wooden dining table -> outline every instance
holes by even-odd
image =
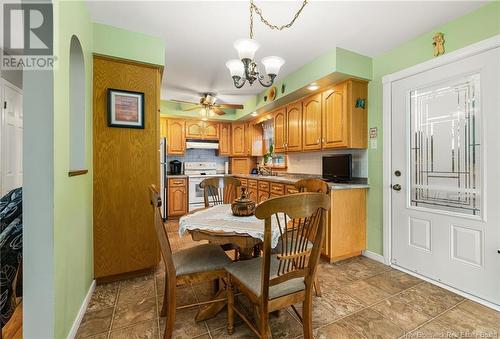
[[[255,257],[259,254],[256,246],[263,242],[264,238],[264,221],[256,218],[255,216],[233,216],[230,204],[223,204],[207,208],[185,216],[181,217],[179,221],[179,233],[181,237],[189,233],[194,241],[207,241],[214,244],[218,244],[222,245],[230,243],[238,246],[240,251],[239,260],[247,260]],[[195,317],[195,321],[201,321],[215,317],[225,306],[227,302],[218,302],[201,309]],[[279,227],[272,227],[272,240],[271,247],[276,247],[280,236]],[[226,292],[225,288],[219,288],[213,299],[222,299],[226,297]]]

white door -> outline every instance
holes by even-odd
[[[21,91],[6,81],[1,81],[3,93],[1,123],[0,122],[1,154],[0,165],[1,179],[0,192],[2,196],[10,190],[22,186],[22,158],[23,122],[22,95]]]
[[[500,305],[500,47],[492,50],[421,73],[392,83],[392,263],[496,304]]]

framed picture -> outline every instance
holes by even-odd
[[[144,93],[108,88],[108,127],[137,128],[144,129]]]

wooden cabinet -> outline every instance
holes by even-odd
[[[247,155],[246,144],[245,123],[236,123],[232,124],[232,155],[235,156],[245,156]]]
[[[203,122],[204,129],[203,132],[203,139],[208,140],[218,140],[219,138],[219,123],[215,122],[211,122],[207,121],[208,122]]]
[[[167,137],[168,132],[167,121],[169,119],[162,117],[160,119],[160,137],[165,138]]]
[[[286,151],[302,151],[302,103],[303,102],[299,101],[286,106],[286,112],[287,117],[286,122],[286,141],[285,143],[286,147]]]
[[[185,123],[185,137],[188,139],[202,139],[203,137],[203,121],[195,120],[187,120]]]
[[[332,262],[360,255],[366,248],[366,189],[350,189],[348,190],[332,190],[331,195],[331,208],[328,214],[328,220],[323,251],[323,255],[327,257]]]
[[[322,134],[322,146],[324,149],[335,148],[367,148],[367,91],[367,82],[361,80],[351,79],[336,85],[322,93],[322,107],[323,111]],[[365,108],[360,107],[356,107],[356,102],[359,98],[365,100]]]
[[[167,119],[167,135],[168,139],[167,148],[167,153],[175,155],[183,155],[185,152],[185,121],[178,119]]]
[[[188,197],[187,190],[187,178],[168,178],[168,217],[179,217],[187,214]]]
[[[270,197],[270,193],[268,192],[262,191],[258,191],[258,196],[257,203],[262,203],[264,201],[268,200]]]
[[[255,202],[256,203],[258,203],[258,200],[257,191],[258,190],[249,188],[248,191],[248,198]]]
[[[222,124],[219,124],[219,149],[218,154],[221,156],[230,156],[231,154],[231,124],[224,123],[220,123]]]
[[[294,194],[299,192],[295,187],[294,185],[288,185],[290,184],[286,185],[285,189],[285,193],[286,195],[290,194]]]
[[[303,112],[302,113],[302,125],[303,137],[302,150],[321,150],[322,117],[322,110],[321,93],[318,93],[307,98],[302,101]]]
[[[287,137],[286,130],[286,108],[284,107],[275,111],[273,115],[274,127],[274,149],[277,153],[286,151],[286,141]]]
[[[219,140],[219,124],[215,122],[204,121],[196,120],[187,120],[185,128],[186,128],[186,136],[185,134],[186,139],[193,139],[214,140]]]
[[[285,194],[285,187],[283,184],[277,183],[272,182],[270,186],[270,192],[273,196],[274,195],[280,196]]]
[[[256,165],[256,159],[252,157],[234,157],[232,158],[231,159],[231,173],[234,174],[249,174],[251,171]]]
[[[270,188],[270,183],[267,181],[263,181],[259,180],[258,183],[258,188],[259,192],[269,192]]]

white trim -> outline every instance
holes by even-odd
[[[386,264],[384,257],[384,256],[377,253],[370,251],[366,250],[362,252],[362,255],[368,258],[384,264]]]
[[[490,50],[495,48],[500,47],[500,34],[470,45],[444,55],[410,67],[394,73],[386,75],[382,78],[383,86],[383,250],[385,263],[389,264],[391,260],[391,200],[391,184],[392,178],[391,167],[392,139],[391,141],[392,130],[392,82],[459,60]]]
[[[484,52],[496,48],[500,46],[500,34],[489,38],[454,51],[419,64],[410,67],[394,73],[383,76],[382,81],[383,84],[393,82],[434,68]]]
[[[444,289],[452,292],[483,305],[492,309],[500,312],[500,305],[495,304],[468,293],[452,287],[437,281],[431,279],[419,274],[396,265],[389,265],[395,269],[401,271],[425,281],[438,286]]]
[[[87,293],[87,294],[84,299],[77,315],[71,328],[71,329],[68,334],[67,339],[73,339],[75,338],[80,325],[82,320],[84,316],[94,291],[95,290],[96,282],[97,281],[93,280]]]

